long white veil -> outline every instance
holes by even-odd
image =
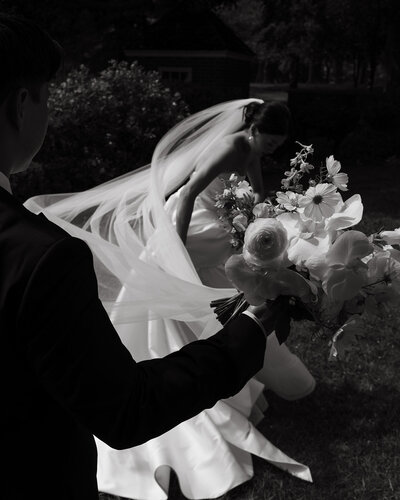
[[[171,129],[160,141],[155,150],[150,164],[84,192],[67,194],[41,195],[27,200],[25,206],[35,213],[43,212],[48,218],[74,236],[85,240],[93,252],[99,287],[99,296],[115,324],[122,324],[169,318],[206,325],[213,313],[209,305],[211,300],[232,295],[233,289],[219,289],[207,287],[201,283],[188,253],[164,208],[166,197],[184,183],[199,162],[223,137],[243,127],[243,108],[252,101],[263,102],[256,99],[245,99],[222,103],[190,116]]]
[[[41,212],[72,235],[86,241],[93,253],[100,297],[122,340],[137,360],[163,356],[195,338],[204,338],[216,332],[220,327],[210,306],[210,300],[234,295],[235,290],[213,288],[203,285],[165,207],[165,199],[184,183],[201,160],[202,155],[207,155],[223,137],[243,127],[243,108],[255,99],[247,99],[223,103],[190,116],[168,132],[156,146],[151,164],[84,192],[72,194],[44,195],[29,199],[24,205],[35,213]],[[235,397],[219,402],[213,407],[156,439],[130,450],[117,451],[96,440],[99,452],[98,480],[100,489],[118,495],[145,498],[166,498],[168,479],[156,476],[159,467],[167,465],[177,472],[184,495],[194,498],[214,497],[249,479],[253,473],[250,453],[255,454],[298,477],[311,481],[310,469],[288,457],[273,445],[251,424],[248,418],[264,386],[253,378]],[[278,375],[292,370],[297,381],[299,371],[293,368],[293,355],[277,343],[272,343],[267,351],[272,361],[282,367]],[[198,463],[188,468],[195,455]],[[275,364],[269,361],[268,370]]]

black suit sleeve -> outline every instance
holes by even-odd
[[[234,395],[262,366],[265,347],[265,338],[258,325],[245,314],[207,340],[196,341],[165,357],[136,363],[121,342],[99,299],[91,252],[83,241],[68,237],[52,245],[37,265],[27,286],[19,312],[17,326],[18,340],[30,364],[48,393],[90,431],[112,447],[119,449],[138,445],[165,432],[179,423],[214,405],[220,399]]]

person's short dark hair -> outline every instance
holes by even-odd
[[[45,31],[29,20],[11,15],[0,13],[0,105],[12,90],[27,85],[43,84],[51,80],[56,74],[62,62],[62,50],[59,44],[50,37]]]
[[[245,106],[243,114],[244,123],[246,128],[253,125],[261,133],[266,133],[274,135],[289,135],[291,124],[291,116],[288,107],[284,104],[278,101],[274,101],[261,103],[256,101]]]

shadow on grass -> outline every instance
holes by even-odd
[[[392,385],[381,384],[368,391],[360,389],[350,381],[346,381],[340,386],[333,386],[324,382],[318,384],[313,394],[303,400],[291,402],[285,401],[268,391],[267,396],[270,406],[266,413],[266,417],[260,426],[261,431],[266,424],[271,430],[271,421],[279,421],[280,428],[283,420],[287,422],[287,428],[294,427],[301,429],[301,434],[309,433],[310,437],[323,432],[325,437],[345,439],[359,439],[365,431],[365,426],[368,422],[368,431],[382,435],[396,428],[400,431],[400,392],[394,389]],[[293,436],[289,436],[285,429],[281,429],[280,439],[292,441]],[[359,425],[360,421],[364,422],[364,426]]]
[[[285,499],[374,498],[400,498],[400,484],[398,478],[399,457],[398,446],[400,435],[400,392],[389,385],[379,384],[371,391],[359,389],[355,383],[344,382],[340,387],[321,382],[311,396],[296,402],[285,401],[271,393],[266,393],[270,406],[266,413],[266,417],[259,426],[260,431],[272,442],[294,459],[309,466],[315,483],[311,484],[299,480],[255,457],[254,462],[255,478],[222,497],[226,500],[277,498]],[[252,495],[248,486],[253,481]],[[373,488],[367,487],[373,482]]]
[[[269,440],[294,459],[309,466],[313,475],[314,483],[307,483],[294,477],[258,458],[253,456],[254,478],[221,496],[219,500],[280,500],[379,499],[400,499],[400,484],[397,476],[399,465],[398,444],[400,437],[400,392],[389,385],[379,384],[372,390],[360,389],[355,382],[344,381],[340,386],[323,382],[319,384],[313,394],[303,400],[291,402],[283,400],[270,392],[266,393],[270,405],[263,420],[258,428]],[[169,500],[184,500],[176,478],[172,474]]]

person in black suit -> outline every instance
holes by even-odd
[[[99,299],[91,252],[84,242],[71,236],[41,215],[34,215],[12,196],[9,181],[10,174],[26,169],[42,145],[47,129],[48,82],[57,71],[61,58],[58,44],[31,22],[0,14],[0,294],[1,388],[2,400],[1,423],[2,478],[0,482],[0,497],[9,500],[25,500],[33,497],[48,500],[97,500],[95,435],[112,447],[122,449],[138,445],[163,433],[206,408],[210,408],[220,399],[232,396],[262,367],[267,335],[273,329],[274,312],[262,307],[247,311],[209,339],[194,342],[165,357],[137,363],[122,344]]]

